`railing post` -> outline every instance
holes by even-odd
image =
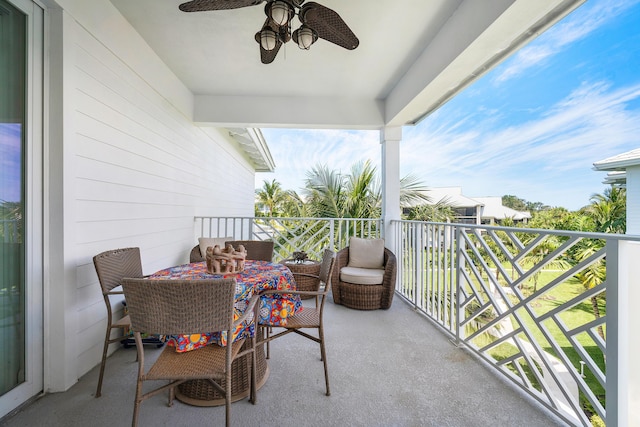
[[[416,308],[418,305],[424,309],[424,304],[423,304],[425,296],[424,283],[424,277],[423,273],[425,264],[424,252],[423,249],[425,245],[423,237],[425,224],[414,224],[414,240],[415,244],[414,257],[414,268],[416,272],[415,280]],[[417,303],[418,295],[420,296],[420,304]]]
[[[455,304],[456,305],[455,310],[456,315],[455,326],[455,336],[456,340],[455,343],[458,347],[461,341],[460,336],[460,324],[464,317],[464,313],[461,307],[462,303],[461,288],[461,272],[462,268],[461,264],[464,258],[460,255],[463,250],[463,246],[461,236],[461,227],[456,227],[455,230],[455,258],[456,260],[455,265],[456,283],[455,287],[456,291]]]
[[[336,219],[331,219],[329,220],[330,228],[330,241],[334,251],[336,251],[340,249],[337,244],[335,240],[335,223]]]
[[[640,412],[636,409],[640,408],[640,365],[636,362],[640,349],[637,328],[640,323],[640,311],[634,306],[640,299],[640,290],[637,279],[640,275],[640,268],[637,261],[640,257],[640,242],[609,240],[607,244],[607,298],[606,383],[606,426],[623,426],[640,425]]]

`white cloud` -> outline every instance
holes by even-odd
[[[370,159],[375,166],[380,169],[381,150],[378,131],[316,130],[292,130],[262,129],[276,164],[276,173],[256,173],[256,186],[261,188],[263,181],[275,179],[280,182],[284,189],[290,189],[298,191],[303,186],[306,175],[312,168],[320,164],[328,166],[332,170],[348,173],[352,165],[361,160]]]
[[[543,117],[516,125],[496,128],[495,123],[482,122],[474,127],[455,128],[456,117],[441,110],[410,131],[402,144],[402,173],[417,173],[427,185],[438,186],[462,185],[464,193],[471,196],[514,194],[524,198],[523,190],[531,192],[531,200],[575,209],[585,204],[592,193],[597,192],[604,176],[590,169],[594,162],[638,147],[640,143],[640,111],[626,109],[628,102],[640,99],[640,84],[614,89],[603,83],[584,84],[564,99],[552,106]],[[447,128],[449,121],[453,126]]]
[[[587,36],[627,10],[636,4],[639,0],[607,0],[593,3],[593,6],[588,2],[568,17],[554,26],[529,45],[521,49],[501,72],[496,75],[494,81],[498,84],[523,74],[525,71],[559,53],[567,46]]]

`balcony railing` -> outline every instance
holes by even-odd
[[[590,417],[596,414],[606,420],[606,406],[616,407],[618,375],[608,381],[606,371],[617,372],[618,338],[615,325],[607,336],[607,324],[617,325],[618,308],[617,304],[620,242],[639,242],[640,238],[623,235],[528,229],[462,224],[448,224],[411,221],[391,221],[393,240],[385,244],[396,252],[398,260],[397,293],[451,336],[453,342],[468,349],[563,419],[574,425],[591,426]],[[349,236],[380,237],[382,225],[380,220],[358,219],[276,218],[221,218],[197,217],[195,234],[214,237],[230,236],[236,239],[270,239],[276,243],[276,260],[286,259],[294,251],[304,250],[313,258],[319,259],[323,248],[328,247],[338,250],[348,245]],[[607,421],[609,425],[616,425],[617,415],[612,413]]]
[[[381,237],[381,219],[321,218],[292,218],[270,217],[195,217],[195,231],[196,237],[233,237],[233,240],[274,240],[274,260],[279,261],[290,258],[294,251],[305,251],[311,259],[320,259],[325,248],[339,249],[348,245],[349,238],[353,236],[369,238]]]

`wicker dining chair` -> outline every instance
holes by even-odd
[[[197,245],[191,250],[190,255],[190,263],[202,262],[206,260],[202,255],[201,250],[199,245]]]
[[[243,245],[247,252],[246,259],[251,260],[267,261],[271,262],[273,258],[274,246],[274,241],[247,240],[238,240],[234,241],[228,241],[224,244],[231,244],[235,250],[239,245]]]
[[[326,395],[330,397],[330,389],[325,345],[323,319],[323,314],[325,302],[331,287],[331,283],[332,271],[334,267],[334,252],[329,249],[325,249],[322,260],[320,271],[318,276],[311,275],[306,273],[293,273],[294,277],[304,276],[318,277],[321,283],[318,291],[281,290],[265,291],[260,294],[265,295],[282,293],[314,296],[319,297],[320,303],[316,302],[315,308],[309,307],[304,307],[303,311],[288,318],[285,326],[279,326],[261,323],[259,326],[261,335],[264,341],[267,345],[267,359],[269,355],[268,347],[270,342],[276,339],[293,332],[305,337],[320,344],[321,357],[324,367],[326,391]],[[311,335],[302,329],[317,329],[317,336]],[[272,335],[272,328],[284,328],[284,330]]]
[[[125,333],[129,333],[130,323],[130,317],[126,315],[118,320],[114,320],[111,305],[110,296],[123,294],[122,290],[114,291],[114,289],[121,286],[123,277],[131,277],[136,278],[143,277],[142,266],[139,247],[132,247],[105,251],[93,257],[93,261],[102,292],[107,311],[107,325],[104,343],[98,383],[95,398],[100,397],[109,345],[113,343],[122,341],[124,337],[120,336],[112,338],[111,334],[114,329],[120,329]]]
[[[255,346],[256,338],[239,339],[232,343],[231,336],[237,325],[246,320],[251,323],[257,319],[259,295],[254,295],[243,314],[234,322],[234,298],[236,290],[236,279],[177,280],[167,279],[146,279],[124,278],[123,288],[127,303],[138,354],[138,372],[132,425],[137,426],[141,402],[165,390],[169,390],[169,407],[173,403],[176,386],[190,380],[208,380],[225,398],[225,416],[226,426],[230,426],[230,411],[232,388],[232,361],[249,353],[251,357],[249,373],[250,379],[250,400],[254,405],[257,401],[255,368],[256,364]],[[226,332],[229,344],[224,347],[214,343],[197,349],[179,353],[173,346],[167,346],[149,369],[145,369],[145,352],[141,336],[143,332],[164,335],[187,335],[205,332]],[[163,381],[163,384],[143,394],[144,381]],[[249,345],[243,346],[248,339]]]

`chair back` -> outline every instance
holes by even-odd
[[[331,278],[334,265],[335,257],[335,253],[329,249],[325,249],[323,255],[319,275],[319,280],[325,284],[324,292],[326,293],[330,289],[331,283]]]
[[[202,256],[200,247],[201,246],[197,245],[191,250],[190,255],[190,263],[201,262],[205,261],[205,258]]]
[[[234,298],[236,289],[236,278],[224,279],[189,280],[124,278],[123,283],[123,289],[129,311],[133,331],[164,335],[195,334],[204,332],[231,331],[233,323]]]
[[[122,279],[126,277],[138,278],[143,276],[140,249],[137,247],[132,247],[105,251],[93,257],[94,264],[102,290],[103,296],[122,284]]]
[[[253,260],[266,261],[271,262],[273,257],[274,247],[274,241],[245,240],[238,240],[234,241],[226,241],[224,245],[231,244],[235,250],[239,245],[243,245],[247,252],[247,256],[246,259]]]

